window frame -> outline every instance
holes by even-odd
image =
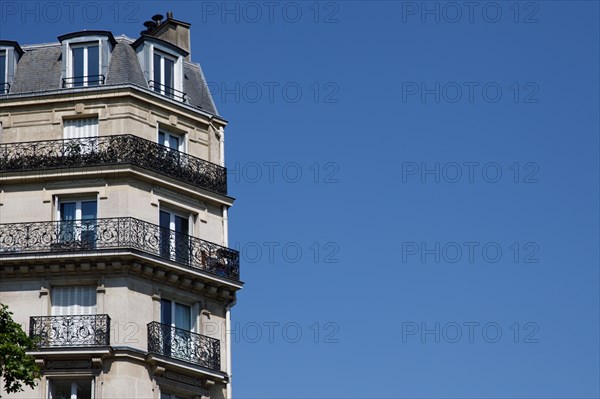
[[[163,301],[167,301],[170,302],[170,308],[171,320],[170,327],[186,330],[182,328],[175,325],[175,318],[177,305],[181,305],[187,307],[189,310],[189,321],[190,325],[189,330],[185,331],[195,332],[194,327],[195,324],[193,318],[193,306],[173,299],[161,297],[160,319],[160,323],[164,325],[162,316],[163,308]]]
[[[98,39],[88,41],[74,42],[68,43],[68,52],[67,74],[66,78],[73,80],[67,85],[72,88],[81,87],[89,87],[89,76],[98,76],[98,82],[92,86],[101,85],[100,78],[102,70],[102,40]],[[94,46],[98,46],[98,67],[97,65],[98,75],[89,75],[89,61],[88,48]],[[83,76],[74,76],[74,64],[73,51],[78,48],[83,48],[83,68],[84,72]],[[82,85],[80,86],[76,86],[74,80],[76,78],[83,78]]]
[[[91,375],[71,375],[67,376],[59,375],[53,375],[46,378],[47,383],[46,386],[46,393],[45,397],[49,399],[58,399],[53,397],[53,393],[52,393],[54,381],[71,381],[71,385],[72,384],[77,381],[89,380],[90,386],[90,399],[96,399],[96,380],[95,376]],[[80,399],[79,397],[75,399]]]
[[[192,213],[188,211],[180,211],[161,203],[158,208],[158,224],[161,234],[160,241],[161,255],[163,256],[167,255],[166,249],[168,249],[169,260],[186,263],[190,260],[186,257],[182,258],[178,258],[177,247],[178,249],[177,234],[184,234],[186,239],[193,236],[194,226],[194,217]],[[168,240],[168,248],[163,241],[166,236],[166,231],[167,227],[163,227],[161,223],[162,213],[166,213],[169,214]],[[176,225],[176,217],[186,220],[188,225],[187,232],[179,232],[175,229]],[[189,241],[186,245],[189,250]]]
[[[51,316],[68,316],[97,315],[98,307],[97,287],[93,285],[59,285],[50,287],[50,310]],[[74,290],[78,288],[83,291],[88,290],[88,293],[93,300],[94,304],[91,306],[78,306],[80,307],[92,309],[94,311],[83,313],[80,311],[74,313],[68,312],[65,315],[60,309],[77,309],[71,306],[78,304],[69,304],[66,306],[58,306],[56,295],[59,290]],[[75,296],[74,299],[80,299]]]
[[[165,129],[158,125],[157,130],[157,143],[166,147],[171,150],[170,145],[163,144],[165,143],[169,144],[168,136],[176,137],[179,141],[179,146],[176,150],[183,153],[186,153],[187,145],[187,139],[186,141],[187,133],[180,133]],[[162,133],[166,137],[164,143],[160,142],[160,137]]]
[[[98,206],[99,202],[97,192],[95,195],[83,196],[65,196],[57,195],[55,199],[55,204],[56,218],[58,230],[58,243],[66,244],[69,243],[82,243],[83,241],[82,233],[85,232],[94,231],[95,236],[95,222],[85,228],[84,227],[84,221],[87,220],[97,221],[99,211]],[[75,218],[71,221],[67,220],[63,220],[63,213],[61,210],[63,204],[75,203]],[[96,206],[95,213],[95,217],[91,219],[83,219],[83,202],[95,202]],[[63,227],[71,223],[75,231],[70,240],[66,240],[63,236]],[[95,246],[95,240],[93,240],[90,245]]]
[[[156,70],[155,59],[156,55],[160,57],[160,81],[158,82],[161,86],[157,87],[161,90],[156,90],[156,87],[153,87],[153,90],[158,93],[167,97],[174,99],[176,93],[172,92],[167,94],[167,87],[171,89],[181,91],[178,87],[178,82],[176,70],[178,66],[179,57],[171,54],[160,49],[154,48],[152,52],[152,57],[151,61],[152,65],[152,78],[153,82],[157,81],[154,79]],[[172,78],[173,82],[172,86],[166,86],[165,73],[165,58],[173,62]]]

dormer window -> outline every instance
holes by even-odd
[[[132,44],[138,55],[143,70],[147,80],[149,89],[161,95],[177,101],[187,102],[186,94],[183,90],[183,65],[184,59],[189,53],[171,43],[151,36],[144,35]]]
[[[102,31],[83,31],[64,35],[59,37],[63,47],[62,56],[62,88],[75,88],[96,86],[105,84],[111,50],[116,43],[115,39],[110,32]]]
[[[13,41],[0,40],[0,94],[9,94],[11,86],[13,82],[17,64],[20,58],[24,53],[18,43]]]

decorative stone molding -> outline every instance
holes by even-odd
[[[162,376],[165,372],[166,371],[165,367],[156,365],[153,368],[153,374],[158,377]]]
[[[102,357],[93,357],[92,359],[92,363],[94,368],[100,368],[102,367],[103,359]]]
[[[93,364],[93,358],[92,361],[86,360],[60,360],[48,361],[45,368],[53,370],[60,369],[88,369],[92,368]]]

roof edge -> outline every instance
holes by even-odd
[[[0,40],[0,46],[2,46],[13,47],[18,53],[20,58],[24,53],[24,51],[18,43],[19,42],[7,40]]]
[[[78,37],[95,35],[100,36],[107,36],[113,46],[117,43],[112,33],[113,32],[102,30],[84,30],[82,31],[73,32],[58,36],[58,40],[62,43],[65,39],[66,40]]]
[[[169,48],[185,57],[189,56],[189,52],[169,42],[152,36],[147,34],[144,34],[138,38],[135,42],[130,45],[135,49],[145,41],[154,41],[164,46]]]

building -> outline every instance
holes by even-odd
[[[190,24],[177,20],[168,12],[166,19],[159,15],[144,24],[147,29],[135,40],[106,31],[89,30],[61,35],[57,43],[23,46],[15,41],[0,40],[0,302],[7,304],[18,322],[41,341],[35,356],[43,374],[36,389],[3,397],[18,398],[86,399],[131,398],[231,398],[231,348],[228,333],[230,310],[241,287],[238,251],[228,249],[228,208],[234,203],[227,191],[227,176],[224,164],[224,130],[228,122],[217,113],[200,66],[191,61]]]

